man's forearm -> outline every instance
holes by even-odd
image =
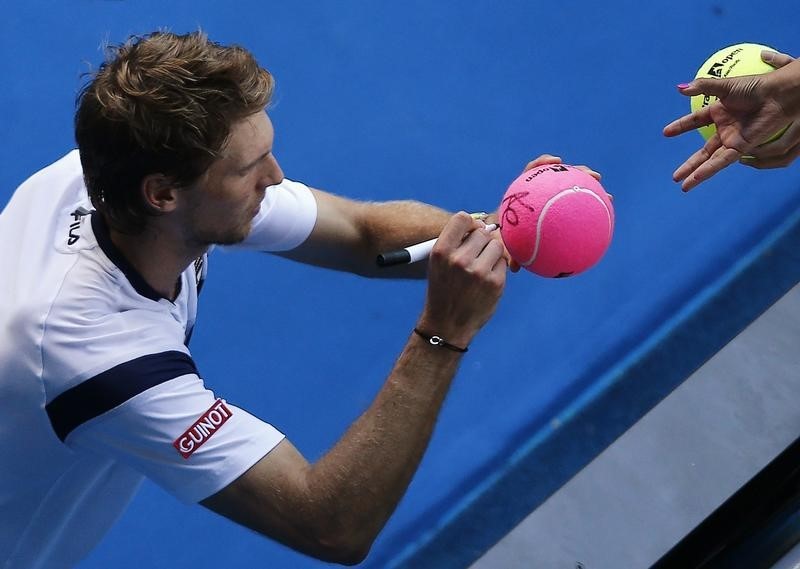
[[[402,278],[420,278],[425,276],[426,263],[383,268],[377,267],[376,258],[380,253],[397,249],[438,236],[452,214],[440,208],[412,200],[381,202],[365,202],[349,200],[320,190],[313,190],[317,203],[317,222],[309,238],[300,247],[278,254],[308,264],[375,277]]]
[[[421,278],[425,276],[427,263],[423,262],[384,268],[378,268],[374,261],[378,254],[398,249],[437,237],[452,214],[443,209],[416,201],[407,200],[364,204],[359,219],[364,232],[364,242],[368,250],[366,256],[370,265],[366,274],[372,276],[398,278]]]
[[[358,532],[357,540],[369,545],[385,524],[405,491],[427,447],[441,406],[457,368],[461,354],[431,344],[414,334],[406,346],[384,386],[369,409],[354,423],[334,448],[313,466],[308,480],[314,495],[325,496],[329,505],[330,519],[319,522],[338,525],[344,532]]]
[[[453,214],[443,209],[416,201],[408,200],[366,204],[363,226],[366,228],[367,242],[372,244],[368,255],[372,271],[372,276],[423,278],[426,274],[427,263],[423,261],[405,265],[377,268],[373,260],[380,253],[401,249],[439,236],[443,227]],[[490,219],[496,223],[496,216],[493,220],[493,214],[474,212],[473,217],[480,215],[481,219]]]
[[[328,453],[312,465],[287,440],[279,444],[250,469],[218,493],[202,501],[205,506],[240,523],[306,553],[325,560],[350,563],[361,561],[404,493],[428,445],[438,415],[465,348],[492,315],[505,285],[507,265],[501,245],[476,221],[462,212],[451,217],[439,236],[428,264],[428,287],[425,304],[418,321],[422,334],[412,334],[375,400]],[[423,337],[432,334],[440,335],[451,344],[442,346]]]
[[[412,200],[403,200],[378,203],[365,203],[359,215],[361,224],[376,250],[386,250],[400,248],[424,240],[438,236],[444,226],[453,214],[438,207]]]

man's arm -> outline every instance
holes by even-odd
[[[293,250],[277,253],[281,256],[309,264],[351,272],[365,276],[397,278],[421,278],[425,276],[428,264],[424,262],[388,267],[378,267],[376,263],[377,254],[398,249],[437,237],[452,214],[434,206],[411,200],[383,202],[358,202],[330,194],[316,189],[312,189],[318,208],[317,222],[310,236],[303,244]],[[526,164],[525,170],[546,164],[561,163],[561,158],[550,154],[543,154]],[[505,249],[499,231],[491,235],[504,248],[504,255],[512,271],[516,272],[520,268]],[[583,165],[577,166],[599,180],[601,174]],[[486,223],[498,223],[496,213],[490,213],[486,219]]]
[[[461,357],[458,353],[432,346],[419,336],[410,339],[385,385],[371,406],[349,429],[338,443],[315,464],[309,464],[287,439],[281,443],[239,479],[220,492],[202,502],[207,507],[239,523],[305,554],[327,561],[348,564],[361,561],[404,493],[428,443],[437,415]]]
[[[283,257],[318,266],[351,272],[369,277],[414,278],[424,278],[426,271],[427,263],[419,263],[388,268],[379,268],[376,263],[376,256],[385,251],[397,249],[438,236],[452,214],[437,207],[410,200],[383,202],[357,202],[312,188],[318,207],[317,222],[307,241],[293,250],[279,253]]]
[[[349,564],[361,561],[404,493],[429,441],[435,422],[462,356],[459,352],[433,344],[413,333],[389,376],[372,404],[328,453],[315,464],[309,464],[289,442],[285,441],[229,486],[201,503],[207,507],[237,522],[309,555],[330,561]],[[481,224],[462,212],[452,218],[443,231],[431,254],[426,304],[416,326],[424,332],[441,336],[454,346],[466,347],[492,314],[504,287],[507,266],[502,245],[481,228]]]

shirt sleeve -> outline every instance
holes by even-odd
[[[135,395],[116,407],[76,427],[66,438],[65,442],[74,449],[107,455],[139,471],[184,502],[197,502],[219,491],[238,478],[285,438],[278,430],[236,406],[214,395],[196,374],[190,373],[158,384]]]
[[[268,188],[258,214],[254,219],[251,231],[247,238],[241,243],[231,246],[233,248],[241,248],[272,252],[291,250],[303,243],[308,237],[313,229],[317,218],[317,205],[313,194],[308,186],[285,178],[280,184]]]

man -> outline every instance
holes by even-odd
[[[761,58],[777,70],[761,75],[715,79],[705,78],[678,85],[679,92],[687,96],[702,94],[717,96],[719,101],[673,121],[663,129],[664,136],[673,137],[714,123],[718,132],[672,173],[674,181],[681,183],[682,191],[688,191],[736,161],[760,169],[784,167],[792,163],[800,154],[800,62],[787,55],[763,49]],[[767,144],[761,143],[787,125],[791,125],[779,139]]]
[[[7,568],[69,566],[84,557],[116,520],[146,475],[183,501],[196,502],[262,534],[319,559],[350,564],[362,560],[406,489],[427,445],[440,407],[468,345],[493,313],[506,281],[507,253],[498,238],[465,212],[453,215],[417,202],[357,203],[285,179],[272,150],[274,131],[265,111],[273,81],[246,50],[211,43],[203,34],[156,33],[121,45],[80,93],[75,122],[77,149],[23,183],[0,216],[0,261],[6,274],[0,283],[0,454],[5,457],[0,474],[0,564]],[[382,270],[381,276],[428,277],[427,297],[416,326],[374,402],[322,459],[310,465],[279,431],[216,395],[204,384],[188,350],[209,249],[216,244],[270,251],[302,262],[376,276],[375,254],[440,235],[429,262]],[[546,155],[528,166],[559,160]]]

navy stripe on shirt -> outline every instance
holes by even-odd
[[[45,407],[53,429],[62,442],[76,428],[86,422],[122,404],[137,395],[153,387],[170,380],[188,374],[198,374],[197,369],[191,357],[181,351],[168,351],[160,353],[147,355],[125,362],[107,370],[81,383],[59,395]]]
[[[109,229],[102,214],[94,210],[91,215],[91,225],[99,246],[112,263],[118,267],[123,273],[129,282],[140,295],[155,301],[159,301],[163,296],[154,289],[124,256],[114,244],[111,238]],[[182,281],[179,277],[176,283],[176,298],[180,291]]]

